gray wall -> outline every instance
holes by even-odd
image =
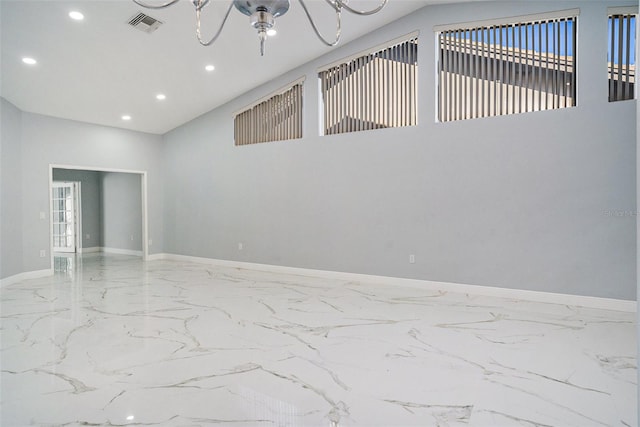
[[[1,272],[3,278],[20,272],[35,271],[50,268],[49,239],[49,165],[79,166],[97,169],[111,169],[147,171],[149,222],[149,238],[153,240],[153,246],[149,247],[150,254],[163,252],[162,220],[163,203],[162,136],[154,135],[60,119],[24,112],[6,115],[4,108],[2,113],[3,129],[6,121],[12,126],[21,122],[20,141],[12,141],[13,148],[6,160],[3,153],[3,177],[4,179],[4,162],[22,165],[17,172],[19,186],[21,180],[21,189],[14,202],[20,204],[21,216],[13,213],[12,217],[22,218],[22,241],[8,240],[7,246],[22,247],[22,265],[14,267],[10,273]],[[39,257],[39,250],[46,250],[46,257]],[[2,263],[10,264],[5,260],[8,254],[2,253]],[[45,220],[40,219],[40,212],[45,212]],[[2,223],[4,228],[7,222],[3,214]],[[22,148],[15,153],[15,144]],[[5,196],[3,179],[3,200]]]
[[[82,239],[82,245],[83,249],[98,247],[102,246],[102,209],[101,172],[66,169],[53,169],[53,181],[73,181],[81,183]]]
[[[0,244],[0,279],[14,275],[22,272],[22,231],[21,174],[21,112],[14,106],[0,97]]]
[[[102,200],[101,204],[103,208],[102,215],[102,227],[103,247],[138,251],[142,251],[142,220],[141,175],[124,173],[101,173]]]
[[[508,2],[431,6],[332,52],[165,135],[165,250],[170,253],[271,264],[595,296],[634,299],[636,294],[636,218],[618,212],[635,212],[636,102],[607,103],[606,58],[607,46],[606,2]],[[578,64],[578,108],[448,123],[435,123],[434,25],[573,8],[581,7]],[[415,30],[420,30],[419,126],[318,137],[317,67]],[[301,140],[234,147],[232,113],[273,90],[305,74],[305,137]],[[416,264],[408,264],[409,254],[415,254]]]
[[[637,205],[636,216],[636,228],[637,226],[636,235],[636,251],[639,251],[638,242],[640,242],[640,212],[637,210],[640,203],[640,174],[638,174],[637,169],[640,164],[640,108],[636,112],[636,186],[636,201]],[[637,325],[640,325],[640,300],[637,303],[637,321],[636,326],[637,336],[637,346],[638,350],[637,354],[640,355],[640,329]],[[637,292],[636,296],[640,294],[640,262],[638,262],[638,258],[636,258],[637,274],[636,278],[637,284]],[[640,396],[640,368],[638,371],[638,391],[637,396]],[[638,424],[640,427],[640,409],[638,412]]]

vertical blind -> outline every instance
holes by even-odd
[[[277,94],[262,102],[237,114],[234,121],[235,146],[273,141],[293,139],[302,137],[302,115],[303,83],[297,83],[283,93]]]
[[[495,25],[486,25],[442,31],[438,34],[439,57],[438,62],[438,119],[442,122],[570,107],[576,105],[576,76],[575,69],[576,17],[563,17]]]
[[[417,124],[417,54],[418,40],[416,35],[409,39],[390,46],[349,60],[319,72],[319,76],[323,105],[323,126],[325,135],[392,127],[412,126]]]
[[[609,102],[624,100],[634,99],[635,91],[635,60],[636,18],[635,14],[614,14],[609,16],[609,41],[608,60],[609,82]]]

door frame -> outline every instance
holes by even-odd
[[[50,267],[53,271],[54,266],[53,245],[53,231],[52,216],[53,204],[51,194],[53,186],[53,169],[59,169],[104,172],[135,174],[139,175],[141,179],[142,237],[143,261],[147,261],[149,256],[148,221],[147,182],[147,171],[110,168],[90,166],[59,164],[49,164],[49,245],[51,257],[50,258]]]

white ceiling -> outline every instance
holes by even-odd
[[[129,0],[41,0],[0,0],[1,46],[1,75],[0,94],[23,111],[153,133],[162,134],[232,99],[245,92],[325,53],[330,49],[316,39],[299,4],[293,0],[289,12],[275,21],[279,34],[267,41],[265,57],[260,57],[256,32],[249,26],[248,17],[233,10],[220,38],[210,47],[202,47],[195,38],[195,11],[190,1],[184,0],[169,8],[158,10],[143,9]],[[388,6],[376,15],[365,17],[343,13],[343,44],[434,1],[424,0],[390,0]],[[230,0],[212,0],[203,12],[203,33],[208,39],[217,27]],[[331,34],[335,24],[325,0],[306,0],[323,33]],[[128,26],[127,20],[140,11],[165,22],[154,34],[147,34]],[[357,0],[350,4],[363,8],[371,8],[378,0]],[[72,10],[82,11],[86,18],[80,22],[71,20],[67,14]],[[26,66],[21,60],[25,55],[37,59],[38,65]],[[157,93],[166,93],[166,100],[160,102],[154,98]],[[203,67],[213,63],[217,69],[209,74]],[[125,123],[120,117],[126,113],[133,119]]]

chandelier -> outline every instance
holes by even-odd
[[[195,7],[196,17],[196,33],[198,41],[204,46],[209,46],[219,37],[233,7],[245,15],[249,16],[251,26],[257,30],[260,46],[260,53],[264,56],[264,47],[267,36],[267,31],[273,28],[276,18],[283,15],[289,10],[290,0],[232,0],[217,31],[211,39],[207,41],[203,40],[201,33],[201,14],[204,7],[211,3],[211,0],[190,0]],[[338,44],[341,34],[341,14],[343,10],[358,15],[371,15],[381,11],[389,0],[383,0],[376,8],[369,10],[356,10],[347,4],[349,0],[324,0],[335,11],[336,25],[334,40],[327,40],[319,31],[304,1],[298,0],[305,13],[314,32],[323,43],[330,47]],[[156,5],[147,4],[140,0],[131,0],[137,4],[148,9],[160,9],[168,7],[178,2],[180,0],[172,0]]]

